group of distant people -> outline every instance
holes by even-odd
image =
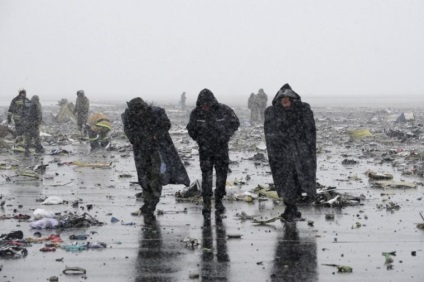
[[[42,121],[42,110],[38,95],[33,95],[30,101],[26,96],[26,89],[20,89],[17,96],[12,100],[8,112],[7,123],[11,125],[12,119],[15,125],[15,135],[20,138],[24,137],[25,150],[25,154],[29,156],[29,149],[34,142],[35,151],[39,153],[43,153],[44,149],[41,143],[40,134],[40,128]]]
[[[12,100],[8,111],[7,122],[9,126],[13,122],[15,126],[14,134],[19,140],[23,138],[25,151],[25,156],[30,156],[30,148],[34,147],[36,153],[44,153],[44,149],[41,143],[40,132],[40,127],[43,121],[42,107],[40,101],[39,96],[35,95],[29,100],[26,96],[26,89],[20,89],[18,95]],[[77,95],[76,103],[72,113],[75,115],[78,128],[82,135],[87,135],[92,149],[103,148],[107,147],[110,143],[110,139],[109,135],[112,125],[107,116],[101,113],[94,113],[89,116],[90,103],[83,90],[78,90]]]
[[[257,94],[253,93],[250,94],[248,101],[248,108],[250,109],[251,113],[250,118],[250,122],[253,124],[259,122],[264,122],[264,113],[267,106],[268,98],[266,94],[262,88],[259,90]]]
[[[316,129],[312,110],[308,104],[302,102],[300,96],[286,83],[276,94],[271,105],[264,112],[263,121],[269,160],[272,174],[278,195],[283,198],[286,208],[281,217],[288,222],[293,221],[301,217],[296,204],[304,192],[310,199],[314,199],[316,192]],[[143,190],[144,204],[132,215],[144,215],[151,218],[160,199],[163,184],[183,184],[188,186],[190,182],[188,175],[169,134],[171,123],[163,108],[147,104],[142,98],[138,97],[127,102],[127,108],[122,115],[122,119],[125,133],[133,147],[135,164],[138,176],[138,181]],[[219,103],[212,92],[208,89],[203,89],[198,95],[196,106],[191,112],[189,121],[186,127],[191,138],[198,143],[200,166],[202,177],[202,190],[203,204],[202,213],[206,216],[210,216],[213,198],[216,213],[224,213],[225,209],[222,200],[226,193],[225,187],[229,165],[229,142],[231,137],[238,130],[240,123],[234,111],[226,105]],[[216,186],[215,193],[212,192],[213,174],[214,167],[216,174]],[[266,94],[262,91],[257,96],[264,100],[266,106]]]

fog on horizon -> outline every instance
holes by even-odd
[[[137,96],[156,103],[177,103],[182,92],[187,92],[187,104],[194,104],[198,94],[204,88],[210,89],[220,102],[238,105],[246,104],[249,95],[263,88],[271,100],[283,83],[289,83],[304,101],[313,104],[322,103],[322,97],[337,104],[350,100],[360,104],[372,98],[391,104],[422,102],[424,87],[420,80],[424,69],[424,36],[422,32],[424,25],[424,2],[417,0],[340,1],[336,0],[272,1],[237,0],[229,2],[184,0],[180,1],[110,1],[0,0],[0,51],[2,55],[0,93],[2,100],[10,100],[17,95],[19,88],[26,88],[28,95],[39,95],[42,100],[54,101],[63,98],[73,101],[77,90],[83,89],[91,101],[127,101]]]

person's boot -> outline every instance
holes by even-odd
[[[36,153],[41,154],[45,152],[45,151],[42,145],[40,145],[36,147]]]
[[[282,218],[287,222],[293,222],[301,218],[301,212],[298,211],[296,206],[288,205],[290,206],[287,206],[283,214],[281,214],[281,218]]]
[[[293,209],[294,216],[296,219],[300,219],[302,215],[300,211],[298,211],[297,206],[294,206]]]
[[[226,209],[222,202],[222,198],[217,198],[215,201],[215,207],[216,213],[224,213]]]
[[[203,201],[203,205],[202,214],[205,215],[209,215],[211,212],[211,199],[209,198],[205,199],[204,197]]]
[[[284,211],[281,215],[280,217],[286,222],[294,222],[295,220],[295,215],[293,210],[291,206],[287,206]]]
[[[145,203],[142,207],[135,211],[131,213],[131,215],[136,216],[147,215],[149,216],[154,215],[154,208],[153,208],[147,203]]]

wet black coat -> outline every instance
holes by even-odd
[[[187,128],[190,137],[197,142],[201,151],[206,152],[213,152],[222,148],[228,150],[228,143],[231,137],[240,125],[239,120],[232,109],[226,105],[219,103],[214,96],[213,93],[208,90],[204,90],[199,94],[195,109],[191,113],[189,122]],[[203,103],[210,103],[210,111],[205,111],[200,108]]]
[[[12,99],[8,112],[9,112],[8,119],[10,123],[11,121],[12,116],[16,124],[17,123],[22,123],[25,121],[23,120],[25,112],[28,108],[30,106],[31,102],[28,98],[24,98],[19,95]]]
[[[133,115],[128,109],[121,115],[125,133],[133,147],[135,160],[137,160],[136,156],[141,157],[145,154],[152,153],[159,149],[159,151],[162,163],[166,165],[166,171],[161,173],[162,185],[173,184],[183,184],[187,186],[190,184],[189,177],[170,136],[168,132],[171,126],[171,124],[165,112],[165,110],[159,107],[149,106],[146,113],[142,119]],[[139,183],[143,188],[149,185],[146,183]],[[141,177],[139,174],[139,179],[148,179],[147,176]],[[147,173],[138,171],[138,173]]]
[[[265,112],[265,117],[264,128],[270,166],[273,177],[279,196],[289,200],[297,198],[300,193],[305,192],[310,196],[314,196],[316,192],[316,129],[313,114],[309,104],[301,102],[300,96],[293,100],[292,107],[288,110],[284,109],[278,99],[274,98],[273,105],[267,108]],[[288,179],[288,177],[294,177],[298,179]]]
[[[38,129],[42,123],[42,109],[38,96],[33,96],[33,97],[30,101],[28,108],[27,106],[27,111],[24,113],[25,129],[31,131],[31,129]]]

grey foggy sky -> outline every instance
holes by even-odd
[[[272,97],[286,81],[303,97],[334,96],[392,96],[396,95],[417,96],[424,94],[422,79],[424,66],[424,1],[397,0],[312,1],[256,1],[250,0],[208,1],[192,0],[144,1],[76,0],[68,1],[50,0],[0,0],[0,95],[7,99],[16,96],[19,88],[24,87],[29,95],[38,94],[43,99],[75,98],[77,89],[83,89],[92,100],[122,100],[137,96],[156,101],[177,101],[183,91],[187,92],[188,102],[193,102],[202,88],[210,88],[221,102],[246,101],[250,93],[262,88]]]

